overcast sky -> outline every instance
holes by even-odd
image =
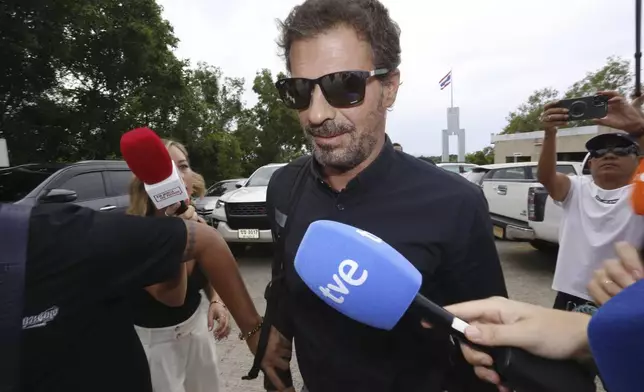
[[[499,132],[506,124],[505,117],[536,89],[551,86],[563,91],[590,71],[600,68],[608,56],[615,55],[631,60],[634,54],[635,8],[633,0],[547,0],[536,1],[516,0],[383,0],[393,19],[401,26],[402,62],[400,69],[403,81],[394,111],[389,114],[387,131],[393,140],[401,143],[406,152],[416,155],[441,155],[441,130],[446,127],[446,109],[450,103],[449,87],[441,91],[438,82],[452,68],[454,85],[454,103],[461,111],[460,125],[466,130],[466,151],[472,152],[490,144],[490,134]],[[275,45],[277,35],[276,18],[283,19],[294,5],[303,0],[156,0],[164,7],[164,17],[171,22],[180,41],[177,55],[194,63],[201,61],[220,67],[226,76],[246,78],[247,91],[245,101],[249,106],[255,103],[254,93],[250,90],[253,78],[260,68],[269,68],[275,73],[286,70]],[[456,138],[452,137],[449,152],[456,154]]]

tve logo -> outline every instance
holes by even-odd
[[[332,277],[335,283],[331,283],[327,284],[327,287],[319,286],[319,289],[324,296],[339,304],[343,304],[344,300],[343,295],[348,295],[350,292],[347,285],[358,287],[366,282],[368,275],[368,271],[364,268],[359,278],[354,278],[359,268],[359,264],[355,261],[350,259],[346,259],[341,262],[338,267],[338,273],[333,275]]]
[[[356,232],[362,236],[366,238],[370,239],[375,242],[380,244],[381,242],[382,244],[383,240],[373,234],[370,233],[359,229],[356,229]]]

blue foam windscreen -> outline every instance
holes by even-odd
[[[348,225],[328,220],[321,220],[312,223],[307,230],[298,249],[294,262],[296,271],[309,288],[329,305],[350,318],[376,328],[390,330],[395,326],[413,301],[422,283],[422,277],[419,271],[402,255],[375,235]]]
[[[602,306],[598,310],[592,318],[588,328],[588,336],[594,359],[607,390],[611,392],[631,392],[644,390],[644,378],[641,373],[644,369],[644,280],[641,280],[627,288]]]

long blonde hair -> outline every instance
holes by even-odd
[[[205,196],[207,190],[204,177],[200,174],[195,172],[193,172],[193,182],[192,186],[193,192],[192,196],[195,197],[201,198],[201,197]]]
[[[153,215],[156,209],[145,190],[143,182],[134,175],[130,183],[129,190],[130,203],[126,213],[130,215],[145,216]],[[184,145],[174,140],[162,139],[163,142],[167,149],[174,147],[178,148],[188,159],[188,152]],[[197,173],[193,172],[195,174],[203,179],[203,177]]]

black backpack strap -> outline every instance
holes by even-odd
[[[257,349],[252,367],[247,375],[242,377],[243,380],[251,380],[257,378],[261,369],[261,362],[265,354],[271,328],[274,322],[274,317],[278,307],[278,292],[281,288],[284,271],[284,243],[290,229],[292,219],[289,219],[295,211],[300,199],[302,192],[302,188],[306,178],[306,171],[308,170],[312,158],[309,155],[296,159],[292,164],[297,169],[296,174],[292,181],[284,181],[274,186],[289,190],[288,203],[288,210],[282,230],[278,223],[272,228],[274,237],[274,255],[271,267],[272,271],[271,280],[268,284],[265,291],[265,298],[267,302],[266,310],[259,338]],[[274,174],[276,181],[280,174],[286,175],[288,172]]]
[[[23,309],[23,303],[29,227],[31,208],[19,205],[9,204],[0,204],[0,392],[8,392],[19,391],[20,387],[19,364]]]

